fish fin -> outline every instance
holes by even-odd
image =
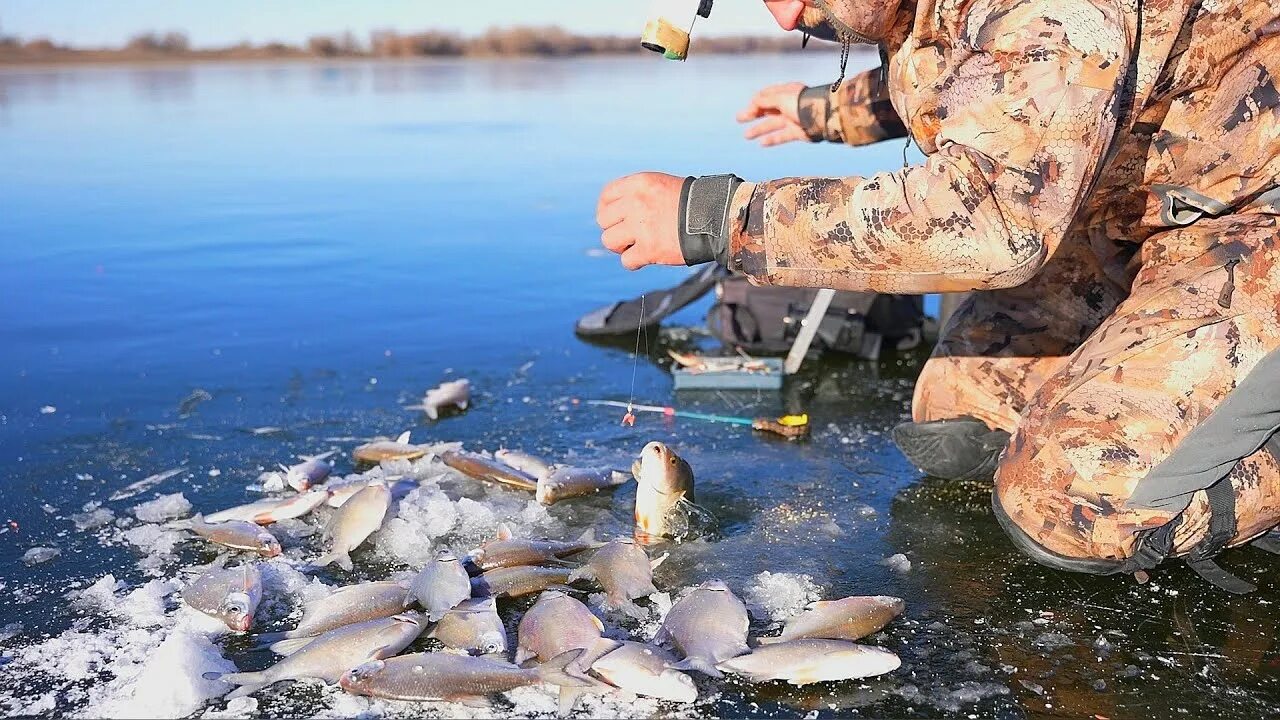
[[[594,624],[600,632],[604,632],[604,625],[602,621],[597,617],[593,614],[591,617]]]
[[[584,658],[593,661],[604,654],[603,652],[588,659],[595,651],[594,647],[590,650],[573,649],[560,654],[533,668],[536,675],[543,682],[566,688],[578,689],[583,688],[608,688],[609,686],[585,674],[590,664],[581,662]],[[617,643],[602,639],[606,646],[605,653],[617,647]]]
[[[651,642],[656,645],[661,645],[666,643],[670,638],[670,634],[664,625],[657,630]]]
[[[581,534],[577,540],[578,543],[594,547],[598,547],[604,544],[597,541],[594,527],[589,527]]]
[[[523,666],[524,663],[531,658],[534,657],[534,653],[523,647],[518,647],[514,659],[514,663],[518,666]]]
[[[639,621],[643,621],[648,619],[648,614],[645,610],[628,598],[616,603],[615,607],[626,616]]]
[[[567,717],[571,715],[579,697],[583,694],[582,690],[578,688],[565,686],[560,686],[558,700],[557,717]]]
[[[269,646],[282,640],[291,639],[290,632],[279,632],[263,633],[256,635],[254,639],[257,644],[256,649],[268,648]]]
[[[543,589],[545,590],[557,590],[566,593],[580,593],[584,591],[564,584],[550,584]]]
[[[759,645],[768,645],[783,642],[787,639],[780,636],[770,636],[768,637],[761,637],[755,638],[755,642]]]
[[[670,553],[664,553],[663,555],[650,561],[650,569],[655,570],[664,562],[670,557]]]
[[[456,695],[445,699],[449,702],[456,702],[468,707],[479,709],[491,709],[492,706],[487,697],[480,696]]]
[[[469,405],[469,399],[463,399],[456,403],[459,408],[464,411],[468,409]]]
[[[321,557],[312,564],[316,567],[325,567],[331,564],[336,564],[340,567],[349,572],[353,570],[353,563],[348,553],[338,552],[332,552]]]
[[[239,686],[226,696],[227,700],[252,694],[270,683],[263,672],[234,673],[223,674],[214,672],[202,674],[203,679],[226,682]]]
[[[331,450],[324,453],[312,456],[301,455],[300,458],[305,461],[314,461],[323,460],[336,454],[337,450]]]
[[[428,405],[423,408],[424,413],[432,420],[437,420],[439,417],[439,409],[434,405]]]
[[[665,666],[668,668],[681,671],[696,671],[718,679],[723,678],[723,673],[711,662],[702,658],[687,658],[675,663],[670,663]]]
[[[272,643],[269,646],[272,652],[282,656],[288,656],[294,654],[313,641],[315,637],[303,637],[283,640]]]
[[[588,566],[581,566],[570,572],[568,579],[569,582],[575,582],[581,580],[592,581],[596,580],[595,572]]]
[[[512,532],[506,523],[500,523],[498,528],[497,535],[497,540],[510,540],[513,536]]]
[[[410,444],[411,431],[405,431],[397,437],[396,442],[403,444]]]

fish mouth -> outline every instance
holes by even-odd
[[[252,625],[253,619],[251,615],[244,615],[233,620],[230,624],[231,628],[239,632],[247,632]]]

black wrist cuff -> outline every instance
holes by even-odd
[[[831,110],[831,85],[817,86],[807,87],[799,93],[797,116],[806,135],[812,142],[819,142],[827,140],[827,125]]]
[[[728,255],[728,217],[734,192],[743,180],[735,175],[726,174],[685,178],[680,197],[679,230],[681,251],[686,265],[695,265],[715,260],[724,263]]]

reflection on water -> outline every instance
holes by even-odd
[[[731,426],[644,418],[632,429],[571,399],[626,398],[631,393],[631,343],[589,345],[572,337],[572,321],[587,309],[679,280],[683,269],[655,269],[629,275],[596,251],[595,194],[608,179],[643,168],[692,173],[734,171],[749,178],[860,173],[900,166],[901,145],[856,149],[801,145],[763,152],[742,142],[732,115],[760,83],[834,78],[835,60],[824,55],[663,62],[648,58],[548,61],[263,63],[0,70],[0,240],[5,301],[0,304],[0,504],[21,530],[0,535],[0,582],[13,600],[0,607],[0,626],[23,622],[23,634],[0,651],[100,619],[66,601],[66,591],[111,574],[132,586],[148,579],[132,550],[71,529],[70,516],[142,476],[184,465],[192,477],[159,486],[206,510],[238,503],[260,468],[326,448],[346,452],[357,438],[411,429],[423,440],[460,440],[475,448],[521,447],[554,456],[583,455],[624,463],[651,439],[670,443],[696,468],[699,498],[722,522],[716,541],[678,547],[658,577],[673,587],[719,575],[740,590],[762,571],[804,573],[828,595],[893,594],[907,599],[907,614],[874,640],[902,655],[903,669],[874,681],[802,689],[729,683],[701,715],[948,716],[1264,717],[1273,713],[1280,686],[1273,560],[1246,549],[1227,554],[1230,569],[1265,587],[1256,596],[1228,597],[1176,567],[1147,583],[1054,573],[1017,556],[989,514],[987,489],[919,480],[892,446],[886,430],[906,416],[920,355],[890,356],[876,366],[834,360],[810,366],[781,393],[673,393],[656,343],[636,373],[635,399],[745,417],[809,411],[815,434],[803,444],[756,437]],[[431,424],[399,408],[444,377],[470,377],[476,402],[466,414]],[[552,508],[568,529],[599,521],[606,532],[626,529],[632,494],[618,494]],[[311,714],[330,702],[311,685],[264,696],[260,713]],[[18,558],[40,543],[62,549],[59,559],[28,569]],[[265,662],[240,639],[224,646],[237,662]],[[184,417],[178,405],[198,387],[213,396]],[[186,543],[170,566],[212,559]],[[700,323],[706,302],[678,314],[677,323]],[[8,693],[32,692],[48,678],[23,678]],[[71,712],[82,702],[65,693],[56,710]],[[907,573],[882,562],[905,552]],[[106,505],[128,517],[127,502]]]

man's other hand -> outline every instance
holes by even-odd
[[[768,147],[795,141],[810,141],[800,123],[798,115],[799,95],[806,86],[798,81],[770,86],[760,90],[737,116],[738,122],[745,123],[760,120],[749,127],[743,135],[749,140],[759,139],[761,146]]]
[[[620,178],[607,184],[602,191],[598,202],[596,218],[602,230],[601,241],[606,248],[620,255],[623,266],[632,271],[651,264],[684,265],[679,238],[680,197],[685,178],[656,172],[641,172]]]

